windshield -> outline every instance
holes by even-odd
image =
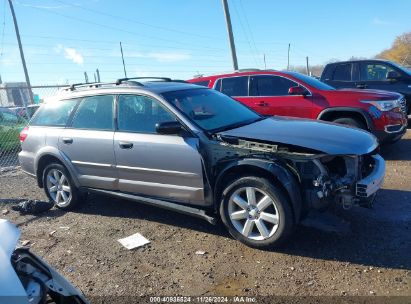
[[[171,103],[188,117],[193,122],[206,131],[219,131],[245,125],[263,118],[245,106],[231,98],[217,91],[209,89],[190,89],[186,90],[167,92],[162,94],[167,101]]]
[[[394,62],[392,62],[390,63],[399,69],[404,72],[408,75],[411,76],[411,70]]]
[[[294,72],[290,72],[286,74],[288,74],[317,89],[322,90],[335,90],[335,88],[318,80],[313,77],[312,77],[302,74]]]

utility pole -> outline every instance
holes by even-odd
[[[97,82],[101,82],[99,70],[97,67],[96,72],[97,78]]]
[[[229,9],[228,5],[227,0],[222,0],[223,7],[226,21],[228,35],[229,37],[229,41],[234,70],[238,70],[238,65],[236,52],[233,34]]]
[[[309,77],[310,74],[309,67],[309,58],[310,57],[306,56],[306,73]]]
[[[125,65],[123,51],[122,47],[122,43],[120,41],[120,47],[122,59],[123,66],[124,72],[124,76],[127,78],[126,68]]]
[[[288,45],[288,49],[287,64],[287,70],[289,70],[290,66],[290,42]]]
[[[30,103],[34,105],[34,99],[30,81],[27,69],[23,50],[20,35],[16,17],[14,9],[12,2],[12,0],[8,0],[13,19],[16,34],[21,58],[27,86],[29,91]],[[24,105],[26,108],[26,114],[30,116],[27,110],[27,102],[24,98]]]
[[[266,58],[265,54],[263,54],[264,56],[263,55],[264,65],[265,69],[267,69],[266,64]]]

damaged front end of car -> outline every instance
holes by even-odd
[[[237,150],[235,155],[240,158],[260,158],[280,164],[293,174],[299,184],[298,190],[301,194],[303,213],[311,209],[324,210],[335,204],[339,204],[345,209],[349,209],[354,206],[372,207],[376,193],[383,183],[385,171],[385,160],[376,152],[378,147],[372,147],[371,151],[364,154],[330,154],[307,147],[302,147],[293,145],[234,137],[219,134],[217,138],[222,146],[233,148]]]

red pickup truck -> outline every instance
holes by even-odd
[[[391,143],[400,140],[407,128],[406,103],[404,96],[398,93],[384,91],[351,89],[336,89],[314,78],[295,72],[283,72],[271,70],[248,70],[191,79],[188,82],[213,88],[239,101],[263,115],[271,116],[276,115],[316,119],[348,125],[367,130],[375,135],[381,143]]]

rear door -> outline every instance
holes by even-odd
[[[114,148],[119,179],[119,190],[146,196],[155,197],[178,202],[194,204],[204,204],[204,189],[201,157],[198,151],[198,138],[188,135],[163,135],[156,133],[155,127],[157,123],[177,120],[173,114],[165,109],[157,99],[143,95],[120,95],[118,99],[117,124],[117,130],[114,137]]]
[[[254,104],[256,111],[264,115],[270,116],[274,115],[300,117],[307,118],[311,118],[312,105],[311,96],[295,95],[289,95],[288,92],[291,87],[298,86],[300,85],[294,81],[282,76],[272,75],[255,75],[250,77],[250,93],[249,99],[250,103]]]
[[[353,80],[353,76],[355,73],[354,67],[353,63],[338,63],[333,66],[334,70],[326,74],[330,78],[325,79],[325,82],[332,86],[336,88],[355,88],[356,84],[354,78]]]
[[[214,88],[219,91],[229,96],[251,108],[256,111],[258,110],[258,106],[249,98],[249,76],[236,76],[232,77],[228,77],[217,80]]]
[[[100,95],[98,96],[86,97],[81,100],[70,124],[60,133],[58,145],[60,150],[73,165],[76,171],[81,186],[105,189],[116,190],[117,173],[115,167],[115,160],[113,148],[114,126],[114,95]]]

